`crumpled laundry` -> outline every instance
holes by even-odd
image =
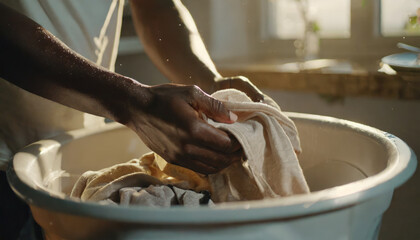
[[[133,205],[154,206],[167,207],[177,205],[191,206],[208,205],[213,205],[213,203],[210,199],[210,192],[205,191],[198,193],[190,190],[186,190],[178,188],[174,186],[167,185],[155,186],[151,185],[147,188],[133,187],[123,188],[119,190],[120,196],[120,205]]]
[[[155,153],[149,153],[144,155],[139,159],[134,159],[126,163],[117,164],[108,168],[102,169],[98,171],[88,171],[81,175],[75,184],[70,195],[71,197],[78,198],[84,201],[92,201],[111,204],[130,205],[157,206],[166,207],[176,205],[192,206],[205,205],[214,205],[210,198],[210,193],[205,189],[209,189],[208,181],[191,170],[173,165],[169,165],[161,170],[159,164],[166,162]],[[164,173],[167,172],[172,175]],[[195,191],[189,190],[194,189]]]
[[[292,120],[287,117],[273,100],[266,96],[265,103],[254,103],[245,93],[232,89],[217,91],[212,96],[224,102],[226,107],[238,115],[237,123],[229,124],[216,122],[210,119],[206,119],[208,123],[235,136],[243,148],[246,158],[241,162],[237,162],[218,173],[206,176],[185,168],[168,163],[158,155],[154,153],[145,154],[140,159],[136,159],[98,171],[88,171],[81,176],[74,186],[71,196],[87,201],[103,201],[124,204],[143,204],[151,206],[169,206],[175,204],[198,205],[203,203],[207,195],[199,192],[210,191],[211,199],[214,203],[247,200],[257,200],[267,198],[283,197],[298,194],[310,193],[296,154],[301,152],[300,143],[297,130]]]

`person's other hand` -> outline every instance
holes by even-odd
[[[226,123],[234,123],[238,116],[226,109],[223,103],[209,96],[196,86],[191,86],[171,84],[164,84],[150,87],[147,103],[142,112],[134,112],[136,108],[130,111],[132,116],[127,125],[135,131],[150,149],[154,151],[170,163],[182,166],[193,170],[200,173],[207,174],[215,173],[228,166],[235,161],[239,161],[242,155],[242,150],[240,145],[235,138],[225,132],[215,128],[202,119],[202,113],[213,120]]]
[[[241,76],[237,76],[233,77],[224,77],[217,79],[214,85],[213,90],[215,91],[230,88],[234,88],[241,91],[245,93],[255,102],[263,102],[264,100],[264,95],[248,78]]]

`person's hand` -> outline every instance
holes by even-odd
[[[215,91],[230,88],[234,88],[241,91],[245,93],[255,102],[263,102],[264,100],[264,94],[254,85],[252,83],[248,78],[241,76],[236,76],[234,77],[225,77],[217,79],[215,83],[214,84],[213,90]]]
[[[191,86],[170,84],[164,84],[150,87],[146,107],[143,107],[141,112],[136,113],[135,107],[130,111],[132,116],[127,125],[135,131],[150,149],[154,151],[170,163],[182,166],[193,170],[200,173],[207,174],[215,173],[228,166],[233,162],[240,160],[242,153],[242,149],[236,139],[225,132],[215,128],[202,119],[202,113],[213,120],[226,123],[232,123],[236,121],[237,116],[225,108],[223,103],[213,98],[205,93],[199,88],[195,86]]]

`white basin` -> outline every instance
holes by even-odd
[[[295,113],[289,113],[299,129],[303,151],[299,159],[312,192],[306,195],[298,195],[276,199],[220,204],[215,207],[186,208],[181,206],[168,208],[134,207],[111,206],[73,200],[67,197],[72,185],[80,174],[88,170],[96,170],[140,156],[149,150],[132,131],[114,122],[98,130],[76,130],[55,138],[36,142],[26,147],[14,156],[12,167],[8,171],[8,179],[15,192],[30,205],[34,218],[42,227],[48,239],[242,239],[353,239],[358,240],[377,239],[383,212],[389,207],[394,189],[403,183],[414,173],[416,166],[416,156],[403,141],[392,135],[364,125],[329,117]]]

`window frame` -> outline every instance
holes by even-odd
[[[350,38],[321,38],[320,43],[320,49],[319,58],[344,58],[349,59],[366,58],[379,58],[394,53],[403,51],[395,46],[398,42],[402,42],[413,45],[418,45],[420,41],[420,36],[406,36],[402,37],[394,36],[382,36],[380,30],[381,30],[380,19],[380,0],[351,0],[351,7],[350,34]],[[262,48],[256,51],[267,56],[271,55],[284,58],[295,58],[294,48],[293,44],[294,40],[286,40],[273,37],[268,34],[268,14],[269,0],[262,0],[261,5],[261,34],[260,32],[261,41],[265,42],[265,50]],[[269,51],[270,48],[279,49],[276,51]]]

